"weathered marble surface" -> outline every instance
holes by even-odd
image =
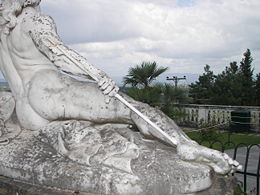
[[[0,111],[0,119],[2,122],[2,124],[10,118],[13,113],[15,106],[15,101],[11,93],[7,92],[1,92],[0,90],[0,106],[1,104]]]
[[[7,92],[0,92],[0,144],[3,143],[7,143],[9,140],[9,138],[11,138],[15,136],[16,134],[20,129],[19,125],[13,123],[13,124],[8,123],[8,125],[4,123],[10,119],[10,118],[14,111],[15,107],[15,101],[11,93]],[[8,137],[8,140],[7,138]]]
[[[60,190],[56,188],[52,188],[40,185],[34,185],[20,181],[5,177],[1,176],[0,177],[0,194],[3,195],[17,194],[22,195],[70,195],[74,194],[83,195],[94,195],[96,194],[77,191],[64,190]],[[237,180],[232,177],[228,178],[221,177],[217,177],[219,178],[216,178],[213,185],[214,187],[211,188],[202,192],[196,193],[196,195],[233,195],[234,193],[234,189],[236,186],[236,181]]]
[[[130,137],[124,137],[120,134],[128,134],[125,132],[133,132],[124,125],[115,125],[107,124],[100,133],[107,131],[119,137],[126,142],[130,143],[130,139],[134,139],[134,143],[137,147],[132,158],[130,165],[132,172],[118,168],[116,165],[107,165],[103,163],[95,161],[95,157],[105,156],[105,153],[111,153],[111,148],[106,147],[97,154],[91,156],[89,161],[91,166],[87,166],[61,155],[52,147],[58,140],[58,133],[46,134],[48,131],[44,130],[39,133],[31,131],[25,130],[14,140],[7,145],[0,146],[0,173],[5,176],[26,181],[35,184],[39,184],[56,187],[63,189],[77,190],[99,194],[180,194],[194,191],[200,188],[210,187],[213,172],[206,166],[195,163],[184,162],[180,160],[173,148],[164,145],[156,141],[144,141],[138,132],[131,133]],[[101,140],[101,144],[107,145],[105,137]],[[71,123],[75,123],[75,121],[69,121],[65,124]],[[83,128],[85,122],[81,122]],[[56,141],[52,139],[56,135]],[[113,148],[117,145],[113,143]]]
[[[14,105],[11,94],[7,93],[2,94],[2,101],[4,98],[5,107],[0,105],[0,108],[5,108],[5,118],[4,133],[1,138],[9,141],[9,143],[3,142],[0,146],[0,174],[10,178],[28,182],[32,184],[36,184],[58,188],[62,190],[69,190],[97,194],[147,194],[151,195],[164,194],[180,194],[197,192],[203,190],[199,194],[222,194],[228,192],[227,188],[216,187],[215,181],[217,178],[212,169],[208,166],[199,163],[182,161],[176,152],[176,149],[172,147],[155,140],[146,140],[139,132],[129,128],[129,125],[123,124],[110,124],[100,125],[85,121],[70,120],[66,121],[55,121],[37,131],[32,131],[24,129],[21,131],[13,111]],[[223,179],[216,184],[222,183],[222,185],[229,185],[229,179]]]

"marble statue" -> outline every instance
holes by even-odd
[[[137,187],[131,191],[128,183],[139,181],[141,176],[135,174],[137,167],[142,168],[141,164],[133,168],[133,161],[138,164],[140,156],[149,150],[153,154],[150,143],[156,143],[161,150],[167,151],[167,157],[161,157],[164,161],[168,158],[188,169],[201,170],[202,174],[204,169],[208,174],[201,183],[197,183],[190,179],[184,180],[190,182],[189,186],[173,193],[189,193],[203,190],[210,187],[212,170],[217,174],[226,175],[239,168],[239,163],[235,161],[226,154],[201,146],[187,137],[183,131],[169,118],[159,110],[134,100],[124,94],[120,94],[124,99],[140,111],[168,135],[172,138],[173,142],[169,142],[164,136],[156,133],[152,126],[116,98],[119,93],[116,84],[108,75],[91,64],[81,55],[67,47],[58,36],[55,24],[52,18],[41,13],[39,8],[40,0],[0,0],[0,68],[12,91],[12,101],[4,104],[0,102],[0,127],[8,126],[8,124],[17,124],[23,131],[19,139],[29,139],[29,134],[34,136],[30,139],[37,139],[45,147],[50,146],[57,151],[56,159],[65,157],[71,161],[66,163],[78,163],[84,169],[93,170],[97,164],[107,168],[106,174],[111,173],[108,167],[115,169],[118,174],[116,178],[120,178],[120,182],[125,181],[124,185],[120,183],[120,189],[130,194],[143,194],[142,187]],[[173,169],[174,165],[168,169],[166,162],[157,163],[158,170],[162,170]],[[68,75],[78,76],[83,78],[97,81],[80,81]],[[10,175],[0,168],[4,175],[28,180],[24,177]],[[2,94],[3,103],[10,98],[10,94]],[[39,184],[48,185],[47,180],[39,180]],[[89,189],[89,192],[96,192],[87,184],[84,189]],[[141,134],[130,128],[132,126],[136,126]],[[101,193],[113,193],[106,188]],[[4,145],[2,151],[10,146]],[[177,154],[171,156],[170,151]],[[140,172],[147,170],[143,168]],[[121,194],[120,190],[116,193]]]

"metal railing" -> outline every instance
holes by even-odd
[[[250,193],[250,194],[255,193],[253,194],[259,195],[260,193],[259,184],[260,186],[260,144],[254,144],[248,145],[244,143],[241,143],[236,145],[235,143],[231,142],[222,143],[221,141],[216,141],[212,142],[208,141],[202,141],[198,144],[208,143],[210,148],[214,148],[214,145],[219,144],[221,147],[222,152],[227,152],[226,148],[232,146],[233,150],[229,148],[229,154],[233,153],[233,159],[238,161],[239,163],[243,165],[243,170],[239,170],[235,173],[235,177],[240,175],[243,177],[242,182],[243,182],[243,186],[242,187],[245,194]],[[250,158],[252,153],[252,148],[256,148],[258,152],[258,156],[254,156],[254,158],[257,162],[254,167],[249,169]],[[256,178],[255,179],[255,185],[257,186],[250,190],[246,189],[248,188],[248,176]],[[241,152],[239,156],[243,158],[238,158],[238,150],[242,148],[246,150],[241,155]]]

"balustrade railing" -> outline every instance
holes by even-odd
[[[188,104],[184,104],[182,105],[178,105],[178,109],[182,109],[183,113],[185,113],[177,122],[181,124],[192,124],[197,126],[210,125],[230,123],[240,123],[231,120],[231,113],[232,111],[241,110],[241,109],[246,110],[250,112],[250,124],[251,130],[256,131],[260,131],[260,107],[238,106],[232,106],[210,105],[206,105]]]

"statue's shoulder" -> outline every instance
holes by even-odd
[[[54,20],[49,16],[33,10],[26,10],[25,16],[22,22],[23,29],[28,32],[33,32],[31,33],[40,32],[44,33],[44,31],[48,31],[52,29],[56,29],[56,26]]]

